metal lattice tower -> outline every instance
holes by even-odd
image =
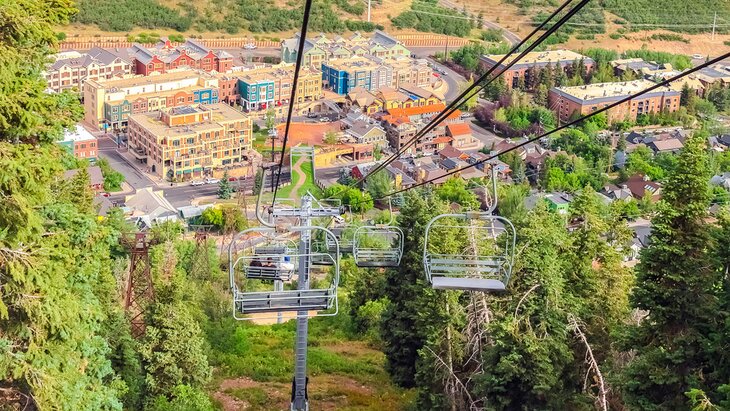
[[[209,231],[212,226],[206,225],[196,225],[191,227],[195,230],[194,240],[195,238],[196,246],[194,256],[191,266],[191,273],[197,274],[206,271],[210,269],[210,261],[208,249],[208,243]]]
[[[124,243],[130,251],[130,266],[125,295],[124,307],[131,324],[131,332],[134,337],[139,337],[144,335],[145,328],[144,317],[145,311],[154,298],[154,292],[151,274],[151,265],[149,257],[149,250],[150,244],[145,233],[136,233],[123,239]]]

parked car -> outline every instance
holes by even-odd
[[[104,197],[109,197],[112,195],[108,192],[102,192],[98,194],[101,196]]]
[[[220,179],[212,178],[206,178],[205,180],[205,184],[216,184],[220,182]]]
[[[236,177],[229,177],[228,180],[230,182],[234,182],[238,180],[238,178]]]
[[[319,122],[328,122],[331,120],[327,117],[321,117],[320,119],[319,117]]]
[[[191,187],[192,186],[200,186],[205,184],[205,182],[200,180],[194,180],[190,182]]]
[[[256,44],[252,43],[248,43],[244,45],[244,49],[249,50],[253,50],[257,48]]]
[[[692,57],[692,59],[704,59],[704,56],[701,54],[693,54]]]
[[[317,118],[318,116],[318,114],[314,112],[309,112],[306,117],[309,118]]]

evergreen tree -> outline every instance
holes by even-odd
[[[624,399],[629,406],[647,410],[671,410],[687,408],[687,399],[684,394],[691,388],[706,389],[709,382],[705,378],[711,374],[717,359],[711,355],[712,337],[723,323],[723,316],[718,315],[720,306],[717,293],[720,277],[710,260],[711,239],[705,221],[709,201],[708,178],[708,161],[701,136],[696,135],[687,140],[679,159],[675,172],[669,176],[663,191],[663,199],[657,206],[657,213],[652,222],[651,245],[642,252],[637,274],[637,285],[631,298],[632,306],[648,314],[639,324],[629,328],[625,348],[635,350],[636,355],[623,372],[623,385]]]
[[[217,194],[220,199],[230,199],[233,193],[233,189],[229,180],[228,172],[226,170],[220,180]]]

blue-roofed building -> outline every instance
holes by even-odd
[[[241,105],[247,110],[256,110],[267,107],[274,103],[275,99],[274,86],[274,80],[272,79],[262,80],[239,78],[238,83],[238,89],[240,93]]]
[[[364,58],[357,57],[348,59],[335,59],[322,63],[322,74],[323,86],[330,89],[336,93],[342,95],[347,94],[350,90],[358,87],[362,87],[366,90],[373,91],[386,86],[391,86],[393,79],[393,70],[390,66],[378,63],[374,60]]]

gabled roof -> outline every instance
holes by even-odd
[[[470,126],[466,123],[453,123],[446,126],[448,132],[451,136],[472,135]]]
[[[457,159],[464,155],[464,153],[456,148],[450,145],[448,145],[438,152],[440,157],[445,159],[452,158],[457,158]]]
[[[90,180],[90,184],[93,185],[103,186],[104,180],[101,170],[99,166],[91,166],[86,168],[89,175]],[[64,172],[64,178],[69,179],[73,178],[79,171],[79,169],[71,169],[73,170],[68,170]]]
[[[683,148],[683,144],[679,139],[675,138],[670,138],[672,139],[654,141],[646,145],[655,152],[662,152],[675,151],[679,150]]]
[[[650,193],[653,199],[659,199],[660,193],[661,185],[650,180],[641,174],[635,174],[628,179],[625,184],[636,199],[641,199],[648,193]]]
[[[434,114],[444,110],[445,109],[445,105],[441,103],[431,105],[406,108],[396,108],[388,109],[388,113],[394,116],[412,116],[430,114]]]
[[[153,191],[153,187],[148,187],[137,190],[135,194],[128,196],[125,201],[126,206],[139,213],[142,215],[148,215],[153,222],[157,218],[173,215],[177,216],[177,210],[162,195],[162,191]]]

